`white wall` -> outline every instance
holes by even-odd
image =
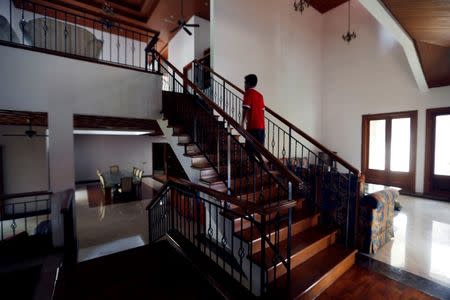
[[[124,117],[156,119],[160,118],[161,105],[161,76],[159,75],[85,62],[14,48],[0,46],[0,68],[9,72],[0,72],[0,109],[48,112],[49,120],[49,146],[50,184],[51,191],[58,192],[73,187],[75,181],[73,147],[73,114],[83,114]]]
[[[20,193],[45,190],[49,189],[49,179],[46,138],[36,137],[32,139],[25,137],[6,137],[2,134],[23,134],[27,127],[25,126],[8,126],[2,125],[0,128],[0,144],[3,149],[3,164],[4,190],[5,194]],[[45,134],[46,128],[40,127],[32,127],[40,134]]]
[[[118,136],[96,135],[75,135],[74,140],[75,164],[75,177],[76,181],[93,180],[97,180],[96,171],[97,168],[104,172],[109,171],[109,166],[113,165],[117,165],[122,169],[132,171],[133,166],[137,167],[143,170],[145,175],[152,175],[152,143],[161,138],[145,136]]]
[[[190,24],[199,24],[200,28],[187,28],[193,33],[190,37],[183,29],[179,30],[171,40],[168,46],[169,48],[168,53],[170,62],[178,69],[182,71],[184,67],[195,59],[203,57],[203,52],[210,47],[210,22],[198,16],[192,16],[187,23]]]
[[[425,112],[427,108],[450,106],[450,87],[436,88],[424,93],[420,92],[418,88],[403,50],[392,34],[385,29],[356,1],[352,1],[352,27],[358,35],[357,39],[348,44],[343,41],[341,37],[346,29],[346,21],[347,7],[343,5],[325,14],[324,24],[323,87],[323,129],[322,134],[324,143],[357,167],[361,168],[361,123],[363,114],[383,113],[410,110],[419,110],[416,170],[416,192],[423,192],[424,149],[425,143]]]
[[[263,5],[260,0],[213,0],[211,10],[211,40],[212,62],[214,69],[237,85],[243,87],[244,76],[250,73],[256,73],[259,78],[258,90],[264,94],[266,105],[278,112],[316,138],[320,139],[321,130],[322,96],[321,74],[322,58],[322,15],[312,8],[307,9],[301,14],[293,10],[293,2],[289,0],[266,0]]]

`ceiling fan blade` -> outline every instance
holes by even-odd
[[[22,134],[4,134],[1,136],[8,137],[26,137],[26,135]]]
[[[198,24],[186,24],[183,26],[190,27],[197,27],[197,28],[201,26]]]
[[[170,31],[170,33],[173,33],[177,31],[180,27],[181,26],[177,26],[177,27]]]
[[[193,33],[189,30],[184,26],[183,25],[183,30],[189,35],[191,36],[192,34]]]

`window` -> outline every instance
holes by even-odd
[[[369,115],[363,115],[362,169],[365,174],[367,182],[400,187],[406,190],[414,191],[415,187],[415,156],[416,142],[417,120],[417,111],[404,112]]]
[[[444,108],[428,109],[426,123],[425,166],[424,191],[427,195],[442,197],[446,200],[450,195],[450,141],[449,137],[450,127],[450,107]]]

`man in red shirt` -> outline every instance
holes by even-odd
[[[264,99],[263,95],[255,89],[258,80],[256,75],[252,74],[245,76],[245,90],[243,104],[243,115],[241,124],[244,128],[245,120],[247,125],[246,130],[260,143],[264,146],[265,136],[265,127],[264,112],[265,108]],[[261,163],[264,162],[260,153],[254,150],[251,145],[247,143],[247,148],[251,157],[257,156]]]

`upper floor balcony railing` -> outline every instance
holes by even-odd
[[[147,49],[154,46],[159,36],[159,32],[145,28],[140,28],[111,20],[107,16],[101,17],[96,17],[83,13],[75,13],[70,10],[61,10],[51,6],[42,5],[32,0],[7,0],[0,3],[0,44],[19,47],[84,60],[149,71],[147,67]]]

